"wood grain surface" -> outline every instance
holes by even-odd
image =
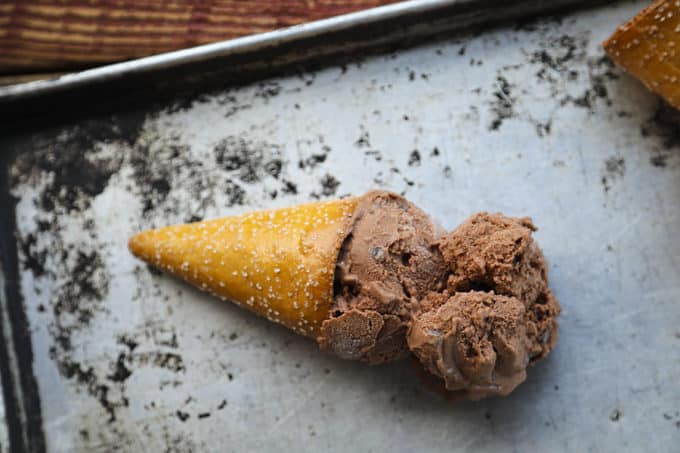
[[[0,0],[0,73],[47,72],[113,62],[263,32],[394,2],[397,0],[279,0],[273,1],[239,0],[46,0],[42,1]]]

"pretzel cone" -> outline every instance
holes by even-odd
[[[173,226],[142,232],[130,238],[129,247],[134,254],[148,263],[219,297],[230,300],[272,321],[282,324],[303,335],[316,337],[323,321],[328,318],[333,298],[333,277],[339,250],[348,232],[357,202],[356,197],[347,199],[313,203],[280,209],[254,212],[242,215]]]
[[[628,22],[617,29],[613,35],[602,44],[613,61],[640,80],[651,90],[661,95],[674,107],[680,108],[680,4],[675,0],[658,0],[651,5],[644,9]]]

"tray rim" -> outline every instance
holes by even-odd
[[[556,13],[562,9],[581,6],[595,7],[615,0],[403,0],[393,3],[262,33],[186,48],[68,73],[52,78],[31,81],[0,87],[0,106],[18,103],[38,97],[73,91],[90,86],[215,60],[246,55],[277,48],[334,33],[344,32],[352,29],[424,14],[431,14],[451,8],[457,8],[462,15],[483,11],[504,10],[508,19],[513,20],[545,13]],[[469,24],[458,24],[456,28],[477,27],[487,22],[500,21],[504,17],[473,17]]]
[[[373,24],[407,15],[424,13],[455,5],[472,5],[483,2],[479,0],[407,0],[385,5],[262,33],[192,47],[106,65],[80,71],[72,72],[53,78],[27,82],[0,87],[0,103],[20,100],[29,97],[78,88],[94,82],[105,82],[114,78],[142,74],[234,55],[249,53],[333,32],[338,32],[357,26]],[[579,0],[571,0],[575,3]]]

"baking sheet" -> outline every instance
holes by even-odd
[[[43,428],[48,451],[346,451],[349,442],[358,451],[497,451],[674,450],[680,439],[680,290],[678,286],[680,213],[680,139],[678,115],[604,59],[599,42],[647,2],[630,2],[468,37],[440,41],[315,72],[200,94],[194,101],[99,116],[5,139],[2,146],[17,153],[10,166],[20,261],[20,287],[30,325]],[[202,294],[133,260],[124,246],[128,235],[143,228],[367,191],[374,187],[403,193],[450,229],[477,210],[502,211],[511,215],[531,215],[540,229],[537,236],[551,265],[551,283],[564,308],[559,346],[547,360],[530,370],[528,381],[508,398],[452,405],[424,391],[409,362],[371,368],[321,355],[314,344],[239,309]]]

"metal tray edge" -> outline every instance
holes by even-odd
[[[216,59],[253,53],[332,33],[342,32],[357,27],[376,25],[382,22],[428,13],[430,14],[452,8],[459,8],[461,13],[468,13],[477,9],[484,11],[494,10],[505,11],[505,15],[515,19],[522,16],[554,11],[566,7],[588,4],[593,6],[613,1],[609,0],[590,1],[582,0],[539,0],[528,2],[524,0],[407,0],[404,1],[272,31],[150,56],[107,65],[63,75],[52,79],[40,80],[0,87],[0,105],[14,103],[26,99],[68,91],[95,84],[99,84],[132,76],[137,76]],[[480,25],[472,22],[471,26]]]
[[[368,25],[406,15],[422,13],[457,4],[473,4],[476,0],[408,0],[403,2],[382,6],[259,34],[173,51],[71,73],[51,79],[34,81],[12,85],[0,88],[0,102],[17,100],[30,95],[39,95],[78,87],[95,81],[100,82],[126,75],[140,74],[182,65],[195,63],[221,57],[253,52],[266,48],[345,29],[356,26]]]

